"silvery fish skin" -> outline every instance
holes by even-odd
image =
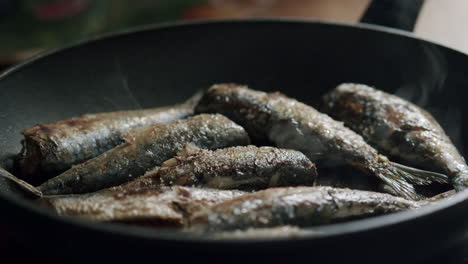
[[[296,226],[284,225],[286,226],[281,226],[262,228],[248,228],[244,230],[236,230],[228,231],[214,232],[209,234],[208,238],[215,240],[221,240],[225,239],[236,240],[245,240],[243,239],[256,240],[274,239],[283,238],[292,239],[296,238],[305,237],[318,236],[323,234],[319,232],[314,230],[302,229]]]
[[[201,148],[212,149],[222,148],[239,145],[248,145],[250,141],[248,136],[244,129],[227,118],[221,115],[202,114],[185,119],[163,124],[157,124],[136,130],[125,137],[126,142],[102,154],[79,165],[74,166],[70,169],[38,186],[38,188],[44,195],[75,194],[90,192],[122,184],[142,175],[149,170],[159,165],[166,160],[174,156],[182,149],[185,144],[191,143]]]
[[[173,158],[166,161],[158,168],[152,172],[148,172],[144,177],[151,177],[159,180],[162,184],[171,185],[179,185],[225,189],[256,190],[270,187],[279,186],[313,185],[317,174],[315,166],[306,156],[298,151],[271,147],[239,146],[215,150],[200,149],[192,145],[186,145],[183,151]]]
[[[252,138],[258,140],[267,139],[273,142],[277,147],[300,150],[312,161],[321,166],[326,165],[338,165],[345,164],[353,166],[370,175],[374,175],[384,182],[401,196],[412,199],[417,198],[414,188],[408,181],[420,184],[428,184],[410,172],[416,171],[421,174],[434,175],[433,173],[418,170],[402,166],[397,166],[366,143],[362,137],[339,122],[309,106],[279,93],[267,93],[249,89],[245,86],[233,84],[220,84],[209,87],[194,110],[198,113],[222,113],[244,127]],[[433,177],[440,177],[439,173]]]
[[[193,108],[202,93],[195,95],[183,104],[149,109],[88,114],[47,124],[39,124],[22,131],[24,137],[22,150],[18,157],[16,164],[21,177],[34,184],[38,184],[68,169],[72,166],[83,162],[115,147],[124,142],[123,137],[132,129],[158,123],[164,123],[185,118],[193,114]]]
[[[225,231],[250,228],[260,228],[290,225],[304,227],[346,220],[353,218],[370,216],[401,211],[421,207],[420,203],[387,194],[356,190],[317,186],[315,187],[294,187],[272,188],[240,196],[230,200],[220,203],[193,215],[189,222],[190,230],[202,232],[211,231]]]
[[[47,196],[37,201],[41,204],[52,209],[57,214],[63,216],[79,217],[100,222],[115,222],[159,226],[183,227],[187,218],[195,212],[219,203],[236,197],[245,194],[245,192],[234,190],[217,190],[205,188],[204,189],[178,186],[160,186],[153,185],[146,187],[135,188],[133,182],[130,186],[126,185],[113,187],[92,193],[76,195],[69,195]]]
[[[335,118],[344,121],[346,125],[363,136],[369,143],[390,156],[395,157],[411,166],[416,166],[426,169],[446,174],[451,178],[451,182],[457,190],[465,189],[468,185],[468,167],[465,161],[437,121],[428,112],[412,103],[397,96],[383,92],[365,85],[346,83],[339,86],[323,97],[323,110]]]

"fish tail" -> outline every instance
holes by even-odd
[[[428,185],[434,182],[443,183],[448,183],[450,179],[446,175],[439,173],[418,169],[393,162],[389,162],[396,170],[399,175],[404,178],[408,181],[414,184],[419,185]]]
[[[42,197],[42,192],[38,189],[30,184],[16,177],[4,169],[0,167],[0,177],[6,178],[7,179],[13,182],[19,186],[20,188],[33,196],[38,198]]]
[[[379,170],[376,174],[383,182],[387,192],[394,195],[400,196],[404,198],[414,200],[418,200],[418,195],[417,195],[413,185],[406,181],[405,178],[401,177],[400,173],[392,167],[387,168],[383,168]]]

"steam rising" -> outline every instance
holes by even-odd
[[[449,103],[443,103],[444,98],[439,98],[440,102],[434,101],[439,97],[443,97],[444,93],[444,88],[449,73],[447,61],[441,50],[438,46],[428,43],[421,43],[420,47],[421,49],[419,56],[414,57],[419,58],[412,67],[417,67],[419,73],[415,76],[405,76],[411,81],[403,85],[395,91],[396,95],[406,99],[416,104],[431,113],[441,125],[455,145],[462,150],[461,127],[462,116],[460,110],[456,107]],[[415,71],[410,71],[412,75]]]
[[[426,109],[429,104],[429,98],[432,93],[440,93],[443,89],[447,76],[447,63],[445,57],[437,46],[426,43],[421,44],[422,57],[415,66],[419,68],[419,74],[414,77],[410,77],[412,82],[403,86],[396,90],[395,94],[408,100]]]

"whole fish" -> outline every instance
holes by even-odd
[[[163,124],[157,124],[136,130],[126,136],[124,143],[100,155],[72,168],[36,187],[45,195],[72,194],[91,192],[124,183],[142,175],[178,153],[186,143],[191,143],[201,148],[214,149],[240,145],[246,145],[250,143],[249,138],[244,129],[227,118],[221,115],[202,114],[185,119]]]
[[[339,86],[323,97],[323,110],[335,118],[342,121],[349,127],[363,136],[366,141],[388,155],[396,158],[410,166],[417,166],[421,168],[446,174],[451,178],[451,182],[458,191],[468,187],[468,167],[465,161],[437,121],[425,110],[397,96],[386,93],[365,85],[347,83]]]
[[[213,86],[207,90],[195,108],[196,113],[222,113],[244,127],[253,139],[267,139],[279,147],[299,150],[305,154],[310,160],[320,165],[338,165],[345,164],[353,166],[370,175],[374,175],[384,182],[401,196],[412,199],[417,198],[413,187],[408,181],[418,184],[428,184],[433,178],[444,177],[444,175],[419,170],[394,164],[365,142],[363,138],[339,122],[311,107],[279,93],[267,93],[249,89],[245,86],[241,86],[234,84],[222,84]]]
[[[119,145],[124,141],[123,137],[132,129],[158,123],[164,123],[185,118],[193,114],[193,107],[201,95],[200,93],[195,95],[183,104],[149,109],[88,114],[47,124],[39,124],[22,131],[24,138],[22,142],[22,149],[16,161],[17,171],[21,177],[34,184],[38,184],[68,169],[72,166],[83,162]]]
[[[102,222],[114,222],[149,225],[154,226],[163,226],[182,227],[189,216],[198,211],[215,204],[245,194],[245,192],[234,190],[220,190],[195,188],[178,186],[169,187],[169,186],[154,185],[147,187],[135,188],[123,185],[109,188],[92,193],[75,195],[68,195],[46,196],[38,201],[41,205],[51,208],[57,214],[62,216],[81,217],[85,219]]]
[[[357,218],[395,212],[410,209],[418,208],[422,205],[417,202],[394,196],[388,194],[356,190],[317,186],[315,187],[294,187],[272,188],[252,193],[246,194],[218,204],[194,214],[189,221],[190,230],[197,231],[223,231],[252,228],[261,228],[288,225],[303,227],[329,223]]]
[[[192,145],[186,145],[183,151],[173,158],[162,163],[161,167],[147,173],[144,177],[151,177],[166,185],[179,185],[225,189],[255,190],[278,186],[313,185],[317,174],[315,166],[305,155],[297,151],[270,147],[240,146],[221,149],[212,151],[198,148]]]

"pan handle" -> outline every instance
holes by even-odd
[[[413,31],[417,19],[424,2],[424,0],[373,0],[364,14],[361,18],[360,22],[364,23],[380,25],[404,30],[409,31]]]

